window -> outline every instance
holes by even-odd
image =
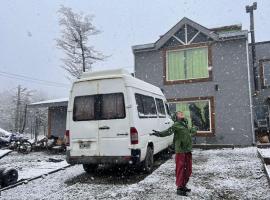
[[[171,115],[170,108],[169,110],[169,106],[166,102],[165,107],[166,105],[166,110],[168,115]]]
[[[119,93],[115,93],[117,94],[105,94],[101,95],[101,115],[101,119],[116,119],[123,118],[125,117],[125,113],[124,100],[123,94]]]
[[[263,79],[262,82],[263,80],[262,85],[264,87],[270,87],[270,60],[262,60],[261,62],[262,72],[263,70],[262,79]]]
[[[114,93],[112,94],[105,94],[95,95],[81,96],[75,97],[74,101],[73,118],[74,121],[101,120],[114,119],[120,119],[125,118],[125,112],[124,97],[122,93]]]
[[[139,94],[135,94],[135,96],[137,107],[138,113],[140,118],[156,118],[157,116],[157,112],[155,102],[153,97],[148,96]]]
[[[197,127],[199,133],[200,132],[210,132],[212,127],[211,126],[211,114],[210,116],[211,111],[210,100],[198,100],[194,101],[190,101],[174,102],[176,111],[182,111],[188,121],[189,126],[192,126],[190,125]]]
[[[197,47],[195,48],[184,49],[178,50],[171,50],[167,51],[166,56],[166,80],[168,81],[187,80],[194,79],[209,78],[208,65],[208,47]]]
[[[165,118],[166,116],[164,105],[163,100],[161,99],[157,99],[156,97],[155,101],[156,99],[157,110],[158,112],[158,116],[161,118]]]
[[[73,118],[74,121],[90,120],[94,120],[95,118],[95,96],[93,95],[91,96],[83,96],[75,97],[74,101]]]

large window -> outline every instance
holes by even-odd
[[[188,121],[189,126],[193,126],[197,128],[199,133],[200,132],[211,132],[212,127],[211,126],[211,101],[209,100],[197,100],[193,101],[182,101],[171,103],[174,105],[175,111],[182,111]]]
[[[156,118],[157,116],[157,112],[155,102],[153,97],[148,96],[140,94],[135,94],[135,96],[138,112],[140,118]]]
[[[166,56],[166,80],[168,81],[172,81],[187,80],[196,79],[209,78],[208,65],[208,47],[198,47],[194,48],[175,50],[171,50],[167,51]]]
[[[114,119],[118,119],[125,118],[125,112],[124,97],[122,93],[114,93],[112,94],[88,95],[89,96],[79,96],[75,97],[74,101],[73,118],[74,121],[101,120]]]
[[[266,59],[268,60],[262,60],[261,62],[262,72],[263,70],[262,79],[262,86],[265,87],[270,87],[270,59]]]

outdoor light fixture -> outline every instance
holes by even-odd
[[[257,2],[254,2],[252,6],[248,6],[247,4],[246,8],[246,12],[249,13],[252,11],[252,13],[254,9],[255,11],[257,8]]]

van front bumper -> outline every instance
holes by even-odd
[[[72,156],[70,155],[70,151],[69,149],[66,153],[66,159],[69,164],[136,164],[140,163],[140,157],[141,153],[139,149],[132,149],[131,151],[131,155],[129,156]]]

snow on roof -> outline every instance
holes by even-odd
[[[68,102],[68,98],[60,98],[58,99],[54,99],[43,101],[32,103],[28,105],[31,107],[33,107],[39,105],[47,105],[61,103],[66,103]]]
[[[247,37],[248,33],[248,31],[246,30],[241,30],[243,31],[228,32],[220,33],[218,34],[220,39],[226,38],[227,39],[237,38],[245,36],[243,37]]]

